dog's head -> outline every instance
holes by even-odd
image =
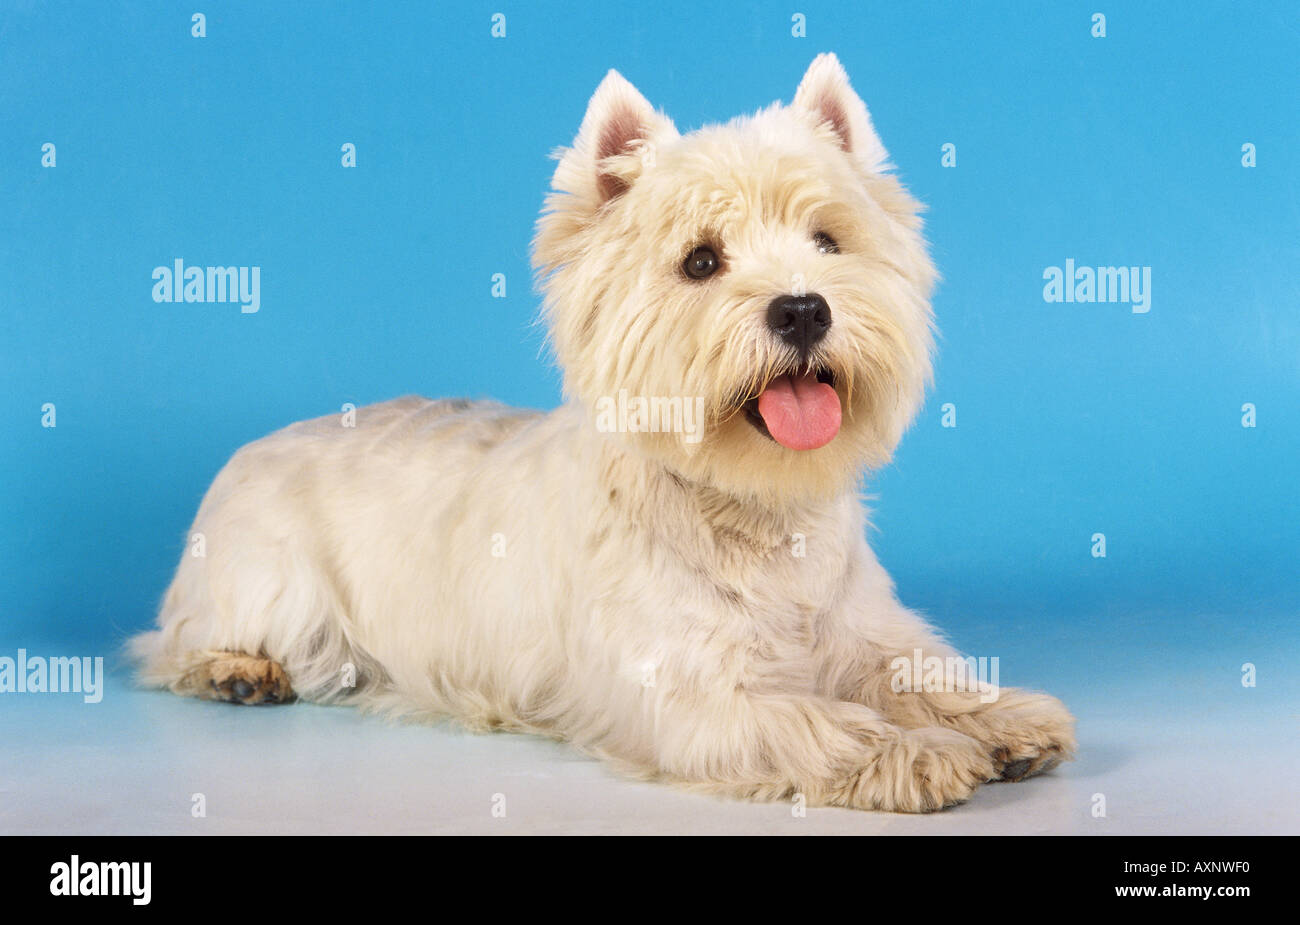
[[[612,71],[597,88],[573,146],[562,152],[534,245],[552,343],[570,399],[590,410],[592,426],[613,432],[688,478],[737,494],[771,500],[825,496],[850,487],[860,470],[886,462],[919,405],[930,373],[932,338],[929,299],[935,275],[921,235],[918,205],[891,174],[867,110],[834,55],[821,55],[810,66],[791,103],[682,135],[623,78]]]

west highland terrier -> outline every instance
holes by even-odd
[[[192,529],[205,548],[187,549],[161,608],[159,629],[132,640],[144,681],[192,696],[241,703],[346,702],[408,716],[452,716],[470,728],[530,731],[564,739],[630,773],[745,798],[897,811],[931,811],[966,800],[981,783],[1044,772],[1074,752],[1073,718],[1058,700],[1042,693],[949,684],[899,685],[900,663],[960,659],[924,621],[897,601],[891,582],[868,546],[856,487],[863,472],[886,462],[919,406],[931,372],[933,271],[915,202],[893,175],[866,108],[832,54],[812,62],[791,104],[683,135],[615,71],[597,87],[573,146],[562,153],[533,247],[552,347],[564,373],[565,405],[546,414],[488,403],[405,398],[291,426],[238,450],[210,487]]]

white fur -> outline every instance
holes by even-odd
[[[280,663],[299,697],[558,736],[635,773],[740,796],[909,811],[934,809],[965,799],[984,779],[1046,768],[1074,750],[1070,715],[1050,696],[1007,690],[991,705],[974,694],[893,693],[887,665],[896,654],[950,652],[917,616],[902,606],[864,538],[865,518],[854,489],[862,470],[885,462],[920,403],[930,373],[932,268],[921,237],[917,206],[891,174],[868,114],[833,56],[823,55],[810,67],[794,103],[683,136],[613,71],[597,90],[574,146],[562,155],[535,248],[552,342],[565,374],[566,404],[547,415],[497,406],[406,398],[359,410],[354,428],[335,416],[297,424],[240,449],[211,486],[191,531],[204,534],[206,556],[184,555],[161,610],[159,629],[134,640],[146,681],[191,694],[204,664],[225,652],[259,654]],[[835,321],[816,358],[834,371],[844,407],[843,431],[824,448],[800,453],[779,446],[744,420],[737,405],[796,362],[762,323],[765,304],[800,278],[831,305]],[[675,434],[602,433],[592,424],[595,402],[624,389],[637,396],[704,396],[709,426],[698,446]],[[724,271],[704,281],[685,280],[676,268],[705,239],[722,248]],[[822,255],[810,242],[815,231],[831,233],[842,252]]]

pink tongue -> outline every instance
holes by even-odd
[[[799,377],[783,376],[772,381],[758,399],[758,409],[771,436],[781,445],[794,450],[810,450],[824,446],[836,436],[841,424],[841,408],[838,396],[831,385],[819,382],[814,372]]]

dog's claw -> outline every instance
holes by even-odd
[[[286,674],[279,664],[268,658],[237,653],[221,653],[201,668],[208,676],[207,688],[199,695],[215,700],[248,705],[284,703],[293,700],[294,694]]]
[[[1009,763],[1002,769],[1001,779],[1009,781],[1017,781],[1021,779],[1030,768],[1031,762],[1030,758],[1024,758]]]

